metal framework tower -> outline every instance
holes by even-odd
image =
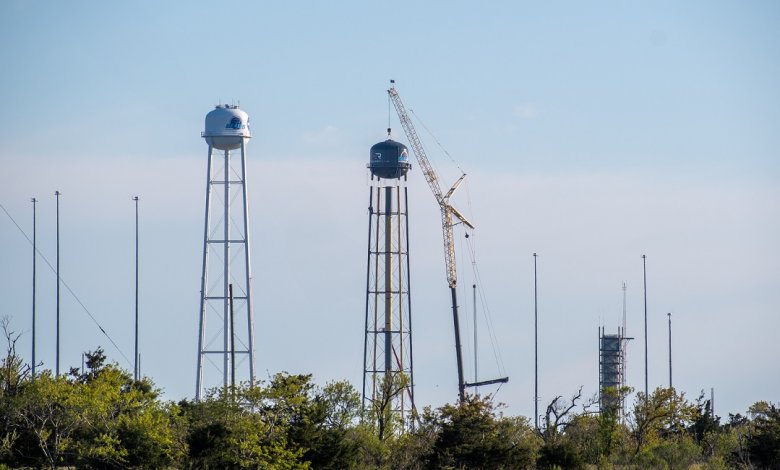
[[[227,388],[230,383],[231,371],[238,367],[247,367],[247,372],[243,379],[255,383],[255,363],[251,283],[247,188],[246,179],[246,146],[251,136],[248,115],[237,106],[220,105],[207,114],[202,135],[208,145],[208,160],[200,307],[196,389],[196,399],[200,399],[207,390],[220,386]],[[246,328],[231,329],[232,319],[245,322]],[[232,157],[240,156],[239,161]]]
[[[624,400],[622,394],[618,390],[625,385],[626,359],[626,343],[634,338],[626,337],[624,328],[618,328],[618,334],[605,334],[605,327],[599,327],[599,402],[601,413],[612,409],[618,417],[623,418]]]
[[[363,407],[382,433],[399,432],[413,425],[414,393],[408,238],[408,213],[406,175],[410,167],[407,149],[403,144],[388,139],[373,146],[370,151],[371,182],[369,201],[368,254],[366,284],[364,367],[362,394]]]

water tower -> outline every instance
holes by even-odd
[[[234,105],[219,105],[206,115],[203,137],[208,145],[208,159],[200,307],[196,391],[196,399],[200,400],[207,389],[255,380],[255,366],[250,264],[249,226],[246,175],[246,146],[251,136],[248,114]]]
[[[406,176],[411,167],[406,146],[389,139],[371,146],[368,167],[371,173],[369,204],[368,250],[366,294],[364,356],[364,372],[362,392],[363,407],[378,428],[385,432],[397,432],[411,425],[411,414],[414,409],[412,343],[412,333],[409,284],[408,215]]]

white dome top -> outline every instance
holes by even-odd
[[[251,134],[248,114],[234,105],[220,105],[207,114],[205,120],[205,130],[202,134],[208,144],[215,148],[225,150],[232,150],[240,147],[244,139],[251,138]]]

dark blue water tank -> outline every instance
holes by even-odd
[[[408,151],[406,146],[398,142],[389,139],[373,145],[370,150],[370,161],[368,165],[373,175],[379,178],[390,179],[397,179],[406,175],[411,166],[408,160]]]

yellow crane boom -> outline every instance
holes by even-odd
[[[455,182],[446,194],[442,192],[437,174],[430,163],[412,122],[394,85],[388,91],[389,96],[395,108],[402,127],[408,139],[416,158],[422,169],[423,174],[436,199],[441,211],[447,278],[449,288],[457,287],[457,273],[455,257],[453,230],[453,216],[470,228],[474,228],[473,224],[448,202],[451,197],[463,181],[466,175],[462,174],[459,179]]]
[[[396,111],[402,126],[425,178],[435,197],[441,212],[447,281],[451,292],[453,317],[455,334],[457,366],[458,371],[459,398],[462,402],[465,398],[465,388],[468,385],[464,382],[457,300],[457,275],[453,229],[453,217],[473,229],[474,227],[466,218],[448,202],[451,197],[467,175],[463,174],[459,178],[445,194],[442,192],[437,174],[430,163],[412,122],[395,87],[392,85],[387,91]]]

